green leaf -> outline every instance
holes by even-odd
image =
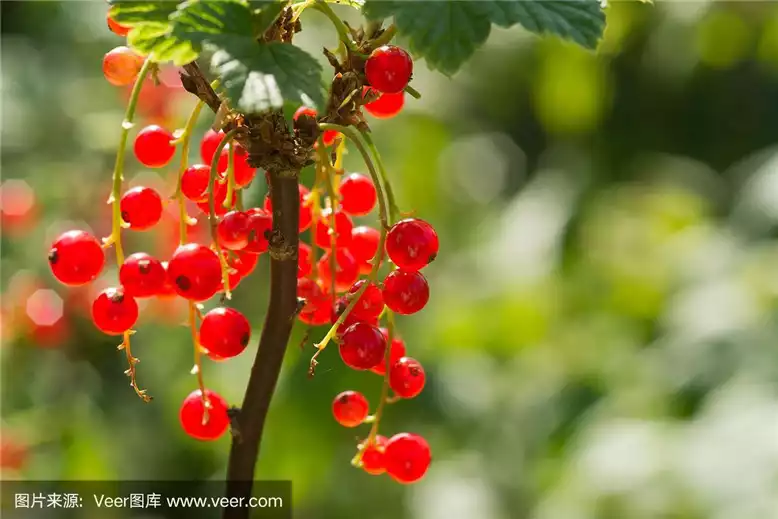
[[[493,23],[504,28],[519,24],[531,31],[540,34],[554,34],[574,41],[588,48],[595,48],[604,29],[605,17],[598,0],[449,0],[427,1],[389,0],[366,0],[363,10],[367,19],[378,20],[393,17],[399,33],[408,38],[410,49],[417,56],[424,57],[431,69],[436,69],[448,75],[455,73],[488,38]]]
[[[148,22],[138,25],[131,30],[127,37],[129,46],[145,55],[151,55],[152,60],[158,62],[172,61],[176,66],[182,66],[196,59],[199,55],[199,51],[194,48],[191,41],[174,37],[169,23]]]
[[[276,20],[285,7],[288,5],[288,1],[270,0],[253,0],[249,2],[249,6],[252,12],[254,32],[258,37],[266,32]]]
[[[325,0],[329,3],[341,5],[346,5],[355,8],[360,9],[365,5],[365,0]]]
[[[589,49],[595,49],[604,30],[605,24],[605,15],[598,0],[537,0],[533,1],[504,1],[490,2],[494,6],[490,10],[491,20],[496,24],[503,27],[509,27],[518,23],[528,30],[540,34],[553,34],[572,40]]]
[[[130,26],[144,22],[151,22],[166,23],[172,13],[176,11],[179,2],[171,1],[149,1],[127,0],[112,0],[108,3],[111,5],[110,14],[117,22]]]
[[[271,109],[283,107],[286,100],[319,108],[324,104],[324,96],[320,81],[322,72],[321,65],[314,57],[292,44],[275,42],[259,45],[251,39],[235,39],[214,52],[211,65],[214,72],[221,77],[228,96],[234,106],[247,113],[260,113]]]

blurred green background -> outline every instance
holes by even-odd
[[[536,39],[523,32],[495,30],[486,46],[451,80],[417,65],[413,83],[423,99],[408,99],[400,117],[372,125],[403,209],[431,221],[442,239],[440,256],[426,271],[433,292],[428,306],[417,315],[399,320],[399,332],[428,373],[428,387],[417,399],[389,406],[381,432],[423,433],[433,448],[433,464],[424,480],[410,487],[365,474],[348,465],[363,429],[343,429],[331,418],[330,400],[343,389],[359,389],[374,403],[380,390],[379,376],[347,370],[333,347],[324,352],[314,380],[305,377],[311,350],[299,350],[304,326],[296,326],[263,441],[258,478],[293,480],[297,518],[454,519],[772,519],[778,516],[778,106],[778,4],[767,2],[687,2],[648,4],[615,1],[609,8],[607,33],[596,55],[554,39]],[[117,279],[113,269],[93,288],[73,290],[56,284],[44,259],[51,241],[61,230],[78,226],[105,237],[111,231],[107,199],[126,92],[107,84],[101,73],[102,55],[123,41],[106,29],[104,2],[62,2],[2,2],[2,393],[2,477],[39,479],[217,479],[224,476],[228,438],[207,445],[187,438],[178,424],[178,405],[196,385],[184,306],[161,301],[145,303],[133,342],[139,382],[156,399],[144,405],[127,384],[124,354],[92,325],[88,312],[91,294]],[[195,101],[171,80],[143,95],[140,109],[143,120],[180,128]],[[205,362],[205,384],[239,405],[256,346],[256,340],[242,356],[223,363]],[[236,290],[233,304],[251,317],[258,338],[267,296],[267,260],[263,257],[254,275]],[[173,207],[155,232],[124,234],[128,250],[170,255],[178,237]],[[298,43],[319,57],[321,44],[335,46],[335,34],[318,13],[305,13]],[[172,195],[177,159],[166,170],[144,170],[129,156],[126,185],[151,184]],[[259,204],[266,187],[255,181],[247,200]],[[363,170],[354,152],[346,160],[351,170]],[[212,121],[203,115],[199,127],[202,134]]]

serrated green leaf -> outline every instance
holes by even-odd
[[[111,5],[110,14],[117,22],[125,25],[132,26],[138,23],[147,22],[153,22],[164,23],[168,21],[170,15],[177,10],[179,2],[173,1],[149,1],[127,0],[112,0],[108,2]]]
[[[501,1],[489,2],[492,6],[489,10],[491,21],[499,26],[506,27],[519,24],[528,30],[540,34],[553,34],[572,40],[585,47],[592,49],[596,48],[605,26],[605,15],[598,0],[535,0],[533,1]]]
[[[182,66],[196,59],[199,54],[199,50],[194,49],[191,41],[174,37],[171,33],[170,23],[147,22],[134,27],[127,36],[129,46],[145,55],[151,55],[152,60],[159,62],[172,61],[175,65]]]
[[[258,36],[265,33],[276,20],[285,7],[288,5],[288,1],[270,0],[253,0],[249,2],[249,6],[252,12],[252,17],[254,30],[254,34]]]
[[[228,96],[234,106],[246,113],[260,113],[271,109],[283,107],[285,101],[311,105],[318,108],[324,104],[324,97],[320,82],[322,70],[320,64],[314,57],[292,44],[275,42],[259,45],[252,39],[235,40],[215,51],[212,60],[212,70],[221,77]]]

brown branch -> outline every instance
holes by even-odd
[[[214,112],[218,112],[219,108],[221,104],[221,100],[218,95],[211,86],[196,61],[183,66],[186,74],[180,72],[180,78],[184,89],[196,96],[206,103]]]

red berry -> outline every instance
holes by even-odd
[[[137,159],[144,165],[151,168],[161,168],[168,164],[173,157],[176,149],[172,143],[174,136],[167,130],[157,125],[151,125],[144,128],[137,134],[134,145],[134,151]]]
[[[111,16],[109,11],[106,16],[107,25],[110,31],[118,35],[123,37],[127,35],[131,28],[118,23]]]
[[[384,308],[384,304],[382,292],[376,285],[365,280],[359,280],[349,290],[350,295],[356,294],[365,283],[369,283],[368,287],[364,291],[357,302],[352,311],[355,317],[366,320],[377,319],[380,315]]]
[[[389,377],[390,388],[399,396],[408,399],[417,396],[422,390],[425,384],[426,377],[425,372],[421,364],[415,359],[408,357],[402,357],[391,366]]]
[[[224,204],[227,194],[227,181],[223,177],[219,176],[214,183],[214,214],[217,216],[223,216],[230,210],[224,207]],[[205,214],[210,215],[210,206],[209,193],[206,191],[205,200],[197,203],[198,208]],[[237,198],[237,191],[233,191],[233,194],[230,206],[234,208]]]
[[[121,214],[122,220],[129,224],[131,229],[139,231],[146,230],[152,227],[159,222],[163,210],[161,197],[154,189],[146,187],[136,187],[126,192],[122,197],[120,203]]]
[[[336,331],[338,335],[342,335],[346,330],[354,324],[361,322],[375,326],[379,325],[377,317],[366,318],[362,318],[355,315],[352,309],[343,321]],[[349,302],[345,296],[339,298],[332,306],[331,315],[331,323],[335,324],[341,315],[349,305]]]
[[[86,284],[94,280],[101,272],[105,263],[105,254],[100,242],[92,235],[84,231],[72,230],[61,234],[54,242],[49,252],[48,259],[51,270],[57,280],[66,285],[77,286]]]
[[[365,64],[365,74],[370,86],[383,93],[398,93],[403,91],[411,79],[413,68],[413,62],[409,54],[404,50],[398,47],[390,45],[385,45],[374,50]]]
[[[143,252],[130,255],[125,261],[120,268],[119,275],[120,282],[123,287],[126,294],[138,298],[155,296],[164,290],[166,279],[166,271],[159,260]]]
[[[348,427],[356,427],[363,423],[369,412],[369,405],[367,400],[362,393],[354,391],[345,391],[336,396],[332,405],[332,410],[336,421],[341,425]]]
[[[421,310],[427,304],[429,297],[429,287],[425,278],[420,272],[410,272],[399,270],[394,270],[384,280],[383,296],[386,306],[397,313],[407,315],[415,313]]]
[[[168,269],[168,277],[175,287],[176,291],[180,296],[193,301],[202,301],[208,299],[218,292],[223,283],[220,262],[216,253],[204,245],[192,243],[178,247],[169,262]]]
[[[165,272],[165,281],[157,296],[163,298],[175,297],[177,294],[174,284],[171,281],[168,274],[168,262],[161,262],[161,266],[162,266]]]
[[[233,251],[233,254],[227,254],[227,263],[229,267],[236,270],[241,277],[247,277],[255,268],[258,261],[258,256],[244,251]]]
[[[227,431],[230,421],[228,414],[228,404],[221,396],[214,392],[206,389],[205,395],[210,407],[206,410],[201,391],[198,389],[189,394],[185,399],[180,410],[179,417],[182,426],[187,435],[199,440],[206,441],[216,440]]]
[[[216,132],[209,129],[203,137],[201,143],[200,151],[203,162],[210,168],[215,152],[224,137],[224,133],[222,131]],[[228,163],[228,145],[223,148],[218,161],[217,170],[219,172],[227,171]]]
[[[293,115],[293,120],[296,121],[300,116],[305,115],[313,118],[317,118],[318,114],[316,110],[312,108],[304,106],[299,107]],[[331,130],[327,130],[323,132],[322,137],[325,146],[331,146],[337,138],[339,134],[337,131]]]
[[[434,260],[438,253],[439,243],[437,234],[431,225],[423,220],[415,218],[409,218],[396,223],[391,228],[387,234],[386,241],[386,251],[390,259],[398,268],[408,271],[417,271],[424,267]]]
[[[327,307],[328,301],[326,296],[317,282],[308,278],[299,278],[297,281],[297,297],[307,300],[302,312],[311,312],[322,306]]]
[[[204,316],[200,327],[199,342],[209,352],[221,358],[230,358],[242,353],[249,343],[251,332],[250,324],[244,315],[238,311],[231,308],[220,307],[212,310]]]
[[[249,216],[248,227],[248,243],[244,250],[254,254],[260,254],[266,252],[269,247],[269,239],[273,224],[271,215],[262,209],[254,208],[246,212]]]
[[[219,241],[222,247],[231,250],[240,250],[245,248],[248,244],[249,222],[249,217],[247,213],[240,211],[231,211],[224,216],[217,226],[217,233]]]
[[[404,341],[395,335],[392,339],[390,347],[390,353],[389,364],[391,368],[398,360],[406,355],[406,347]],[[373,372],[382,376],[386,374],[386,362],[383,361],[375,367],[370,370]],[[388,330],[385,328],[380,328],[381,332],[388,341]]]
[[[309,228],[312,222],[312,210],[310,204],[310,192],[304,185],[300,184],[299,186],[300,198],[300,207],[298,224],[299,232],[303,232]],[[267,212],[272,214],[272,202],[269,196],[266,196],[264,203],[264,207]]]
[[[247,161],[248,159],[248,153],[243,147],[238,144],[235,144],[234,159],[234,177],[237,187],[242,188],[248,186],[253,180],[256,173],[256,169],[250,166]]]
[[[387,473],[395,480],[401,483],[411,483],[419,480],[424,476],[431,462],[431,452],[428,444],[421,436],[410,433],[401,433],[393,436],[387,441],[384,450],[384,462]]]
[[[330,316],[330,310],[326,304],[321,306],[316,306],[309,311],[304,311],[299,314],[300,321],[311,326],[320,326],[328,323]]]
[[[380,232],[376,229],[366,226],[353,227],[351,241],[349,245],[349,250],[358,262],[365,262],[370,260],[375,257],[380,240]]]
[[[344,247],[348,247],[351,240],[351,235],[353,228],[353,224],[351,218],[344,212],[339,209],[335,212],[334,223],[334,228],[336,239],[335,241],[338,248]],[[330,218],[333,211],[329,208],[322,210],[319,220],[315,223],[315,244],[324,249],[330,249],[332,244],[330,230]]]
[[[369,214],[376,204],[377,198],[376,189],[371,179],[363,175],[356,173],[352,173],[343,180],[340,186],[340,193],[342,198],[341,205],[343,211],[349,214],[357,216]]]
[[[102,66],[104,75],[107,81],[113,85],[118,86],[125,86],[131,84],[136,78],[145,60],[129,48],[125,46],[120,46],[111,50],[104,56]]]
[[[335,287],[337,292],[347,291],[357,279],[359,274],[357,264],[353,257],[347,250],[341,249],[337,249],[335,255],[336,260]],[[319,277],[323,285],[329,290],[332,285],[331,260],[331,251],[327,251],[318,261],[317,266]]]
[[[380,94],[377,100],[362,105],[366,111],[376,118],[385,119],[396,116],[402,109],[404,105],[405,95],[404,91],[397,93],[388,93]],[[372,89],[368,87],[363,87],[363,97]]]
[[[297,277],[300,278],[307,277],[311,273],[313,268],[312,261],[312,250],[310,246],[303,242],[299,242],[298,255],[298,268]]]
[[[210,173],[210,167],[203,164],[196,164],[187,168],[184,172],[181,179],[181,192],[186,198],[194,202],[208,202],[208,188]],[[226,197],[226,188],[225,190],[225,199]]]
[[[240,274],[236,269],[230,267],[228,262],[228,285],[231,292],[239,285],[242,280],[242,276]],[[225,258],[227,258],[227,252],[223,251]],[[219,292],[224,292],[223,285]]]
[[[368,474],[375,475],[379,475],[385,473],[384,456],[385,446],[387,442],[387,438],[381,435],[376,435],[373,442],[365,446],[361,457],[362,467]]]
[[[92,304],[92,317],[94,322],[98,329],[107,334],[112,335],[120,335],[132,328],[137,320],[139,310],[136,301],[130,296],[125,294],[123,288],[109,288],[101,292]]]
[[[346,365],[357,370],[367,370],[374,367],[383,360],[384,354],[386,347],[386,339],[377,327],[363,322],[359,322],[349,327],[341,336],[341,342],[339,346],[341,357]]]

